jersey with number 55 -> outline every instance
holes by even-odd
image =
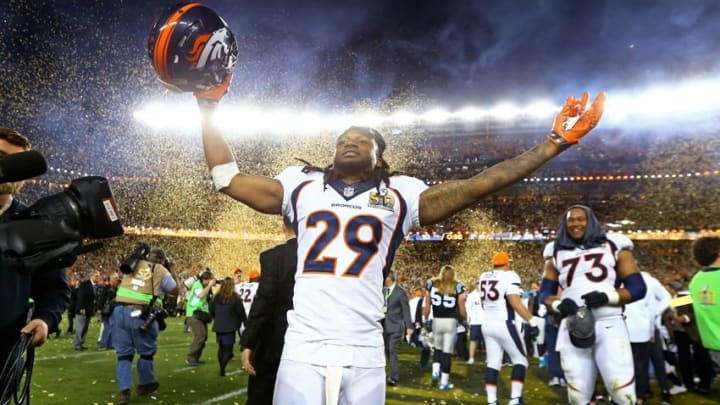
[[[298,263],[295,280],[293,308],[288,314],[288,330],[286,336],[286,346],[310,342],[320,342],[337,347],[350,346],[367,348],[367,352],[341,351],[319,357],[317,353],[306,359],[302,353],[292,354],[287,348],[282,357],[323,365],[378,367],[384,366],[382,329],[380,321],[384,316],[383,271],[390,268],[396,250],[408,231],[419,224],[419,196],[427,187],[421,180],[405,176],[392,176],[388,185],[383,183],[378,187],[370,181],[347,185],[339,181],[325,185],[322,172],[303,172],[301,167],[290,167],[277,176],[283,188],[282,212],[294,223],[298,242]]]
[[[432,306],[432,310],[434,318],[458,318],[458,310],[457,306],[458,297],[465,291],[464,284],[458,281],[452,294],[442,294],[434,283],[433,279],[431,279],[426,282],[426,289],[430,294],[430,298]]]
[[[596,290],[607,293],[615,290],[620,284],[615,267],[619,252],[624,249],[632,250],[633,244],[631,240],[623,235],[610,233],[606,235],[607,241],[603,245],[588,249],[578,247],[572,250],[567,249],[555,251],[555,242],[551,242],[546,245],[543,255],[545,260],[551,259],[558,273],[558,281],[563,290],[561,298],[570,298],[579,306],[585,305],[582,295]],[[622,306],[603,306],[592,310],[596,319],[607,317],[621,316],[623,311]]]

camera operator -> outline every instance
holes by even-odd
[[[138,379],[137,396],[149,395],[158,389],[159,384],[155,379],[153,361],[157,348],[157,339],[161,328],[158,323],[163,322],[161,303],[163,295],[167,293],[177,293],[177,285],[172,274],[163,265],[167,259],[162,249],[151,249],[143,261],[142,254],[130,273],[124,274],[116,294],[117,306],[113,309],[111,318],[112,332],[112,341],[118,360],[116,371],[119,388],[119,393],[116,399],[118,404],[127,404],[130,399],[130,391],[133,385],[132,370],[132,361],[136,351],[140,357],[137,363]]]
[[[209,310],[209,296],[216,281],[211,271],[208,269],[198,276],[190,287],[186,307],[187,324],[193,335],[193,339],[187,356],[186,363],[191,366],[196,366],[200,364],[200,360],[207,338],[207,326],[212,320]]]
[[[48,268],[29,273],[22,273],[6,268],[0,268],[0,286],[2,290],[0,297],[0,305],[3,309],[0,313],[0,368],[4,365],[21,333],[33,335],[29,347],[41,346],[47,339],[49,331],[53,331],[57,328],[61,315],[69,305],[70,291],[64,268]],[[26,207],[12,196],[19,191],[24,182],[0,183],[0,221],[7,221],[10,215]],[[26,138],[13,129],[0,128],[0,157],[29,150],[32,146]],[[34,302],[34,310],[30,313],[30,301],[31,297]],[[0,389],[5,386],[7,381],[0,381]]]

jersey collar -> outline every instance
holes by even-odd
[[[358,182],[351,184],[347,184],[341,180],[338,179],[328,184],[335,190],[335,191],[347,201],[351,200],[357,196],[377,186],[372,180],[369,180]]]

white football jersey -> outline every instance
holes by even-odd
[[[301,167],[290,167],[277,176],[283,188],[282,212],[294,223],[298,238],[298,262],[292,310],[288,312],[288,327],[283,358],[327,366],[381,367],[385,365],[381,320],[384,316],[383,269],[391,265],[396,250],[408,231],[419,224],[419,196],[427,187],[421,180],[405,176],[392,176],[389,187],[382,183],[379,190],[371,181],[347,185],[341,183],[324,185],[322,172],[303,173]]]
[[[466,312],[468,315],[468,324],[472,326],[481,325],[484,317],[484,311],[482,307],[481,296],[480,292],[479,287],[477,288],[467,295],[466,304]]]
[[[258,282],[243,282],[235,285],[236,292],[240,297],[243,303],[244,308],[247,316],[249,315],[252,304],[258,288],[259,284]]]
[[[511,270],[506,271],[491,271],[482,273],[479,280],[479,286],[480,296],[484,312],[483,316],[485,320],[494,321],[511,321],[515,320],[515,312],[505,297],[511,294],[522,295],[521,281],[519,275],[515,272]]]
[[[554,241],[547,244],[543,254],[545,259],[552,259],[553,263],[559,274],[559,284],[563,289],[562,298],[572,298],[578,306],[585,306],[584,300],[581,296],[595,290],[606,293],[614,291],[621,284],[615,268],[618,254],[621,250],[632,250],[633,244],[631,240],[622,234],[606,234],[607,242],[600,246],[589,249],[576,248],[572,250],[559,250],[554,254]],[[613,316],[621,316],[623,311],[621,306],[606,306],[593,309],[593,313],[596,319]]]

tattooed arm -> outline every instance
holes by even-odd
[[[447,218],[459,211],[477,203],[482,198],[492,193],[508,186],[527,176],[562,151],[559,146],[549,140],[512,159],[499,163],[471,178],[463,180],[450,181],[430,187],[420,195],[420,224],[424,226],[434,224]]]
[[[469,179],[447,182],[430,187],[420,195],[419,208],[420,222],[422,226],[434,224],[447,218],[459,211],[473,205],[486,196],[518,181],[531,173],[565,149],[575,143],[594,128],[602,115],[606,93],[601,92],[586,110],[589,95],[586,91],[580,99],[568,98],[554,122],[552,132],[547,141],[512,159],[499,163]]]

